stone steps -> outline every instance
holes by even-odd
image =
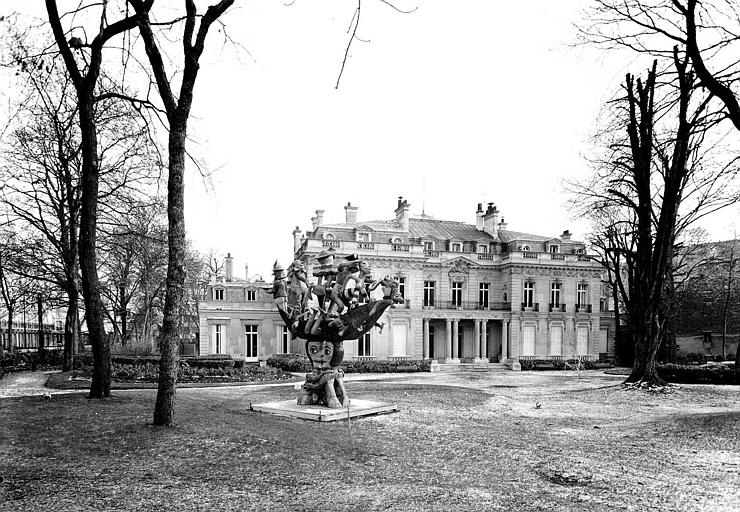
[[[510,370],[505,363],[484,363],[480,364],[468,363],[460,363],[458,364],[439,364],[438,367],[440,372],[454,373],[473,372],[479,372],[483,373]]]

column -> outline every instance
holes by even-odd
[[[452,338],[452,333],[451,320],[446,318],[446,345],[445,362],[448,363],[452,362],[452,351],[453,347]]]
[[[487,351],[487,320],[484,320],[480,323],[482,324],[481,331],[481,356],[485,362],[489,362]]]
[[[481,357],[481,328],[480,330],[481,322],[478,320],[474,320],[474,345],[475,351],[474,356],[477,362]]]
[[[429,358],[429,319],[423,319],[423,359],[425,360]]]
[[[502,324],[502,335],[501,340],[502,338],[501,345],[502,346],[501,353],[501,360],[504,360],[508,358],[508,321],[503,319]]]
[[[459,362],[459,355],[460,357],[459,350],[459,319],[452,319],[452,354],[453,362]]]

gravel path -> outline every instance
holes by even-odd
[[[4,398],[26,396],[35,396],[49,394],[55,394],[85,392],[84,390],[56,390],[48,388],[45,385],[51,372],[21,372],[8,374],[0,380],[0,398]]]

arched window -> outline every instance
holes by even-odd
[[[335,235],[331,233],[327,233],[325,234],[324,234],[323,238],[327,240],[335,240]]]
[[[530,251],[530,246],[526,244],[525,244],[521,246],[520,245],[520,250],[525,252]]]

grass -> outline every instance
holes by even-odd
[[[349,396],[398,402],[400,413],[356,420],[325,424],[249,412],[249,403],[292,398],[293,387],[256,387],[181,389],[178,394],[176,427],[166,429],[150,427],[154,390],[118,391],[107,401],[91,401],[78,394],[0,400],[0,510],[422,510],[445,511],[470,510],[730,510],[740,499],[740,417],[737,387],[682,385],[658,395],[620,389],[621,378],[587,370],[579,380],[565,372],[397,375],[392,380],[347,382]]]

